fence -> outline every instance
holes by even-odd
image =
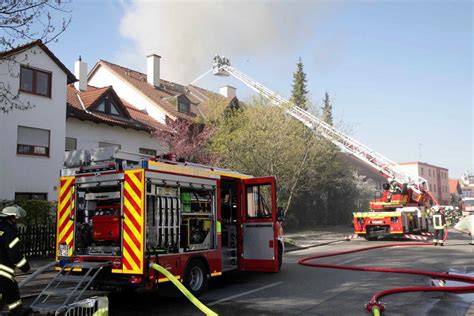
[[[23,253],[26,257],[44,257],[51,256],[55,255],[56,229],[56,226],[53,222],[52,224],[38,224],[34,225],[22,226],[18,227],[18,231],[19,237],[21,241],[21,245]]]

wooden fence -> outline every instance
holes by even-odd
[[[55,255],[56,231],[56,226],[53,222],[53,224],[38,224],[34,225],[22,226],[18,227],[18,231],[19,237],[21,241],[21,245],[23,254],[27,257],[46,257]]]

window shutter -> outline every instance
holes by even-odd
[[[49,147],[49,139],[50,131],[48,130],[39,129],[20,126],[18,128],[18,141],[17,139],[18,144],[35,146],[44,147]]]
[[[77,149],[77,140],[76,138],[66,137],[66,141],[65,148],[66,151],[73,151]]]

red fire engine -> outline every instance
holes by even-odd
[[[81,270],[81,264],[108,262],[93,281],[101,286],[139,285],[152,287],[169,280],[149,267],[150,263],[157,263],[167,269],[187,286],[193,294],[200,294],[206,287],[209,277],[218,276],[229,270],[275,272],[280,270],[284,245],[280,222],[282,214],[277,214],[275,177],[254,177],[223,169],[129,154],[110,148],[103,148],[95,150],[71,152],[66,158],[66,168],[61,171],[57,219],[57,258],[62,265],[76,263],[77,270]]]

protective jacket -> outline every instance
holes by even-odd
[[[15,272],[15,268],[17,268],[24,272],[28,271],[30,268],[29,264],[26,259],[23,255],[20,248],[20,239],[18,238],[18,234],[14,226],[8,222],[6,218],[0,218],[0,277],[10,278],[8,279],[14,280]]]

